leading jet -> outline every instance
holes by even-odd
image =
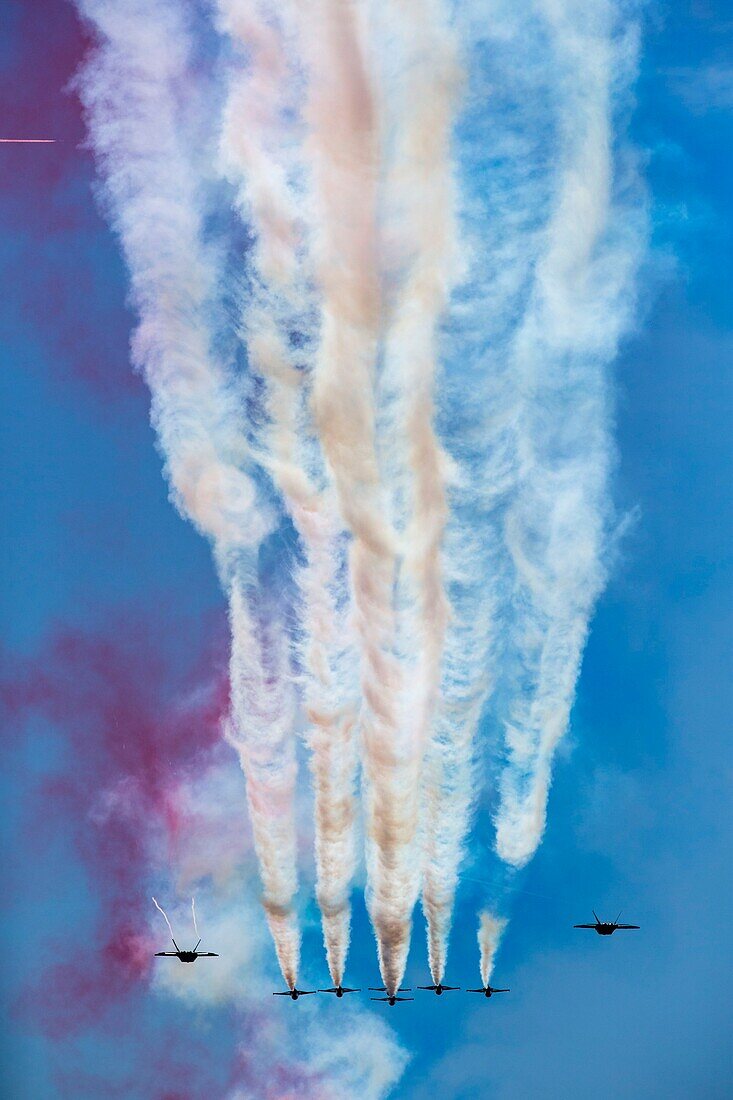
[[[419,986],[416,988],[423,990],[427,990],[434,991],[439,997],[445,991],[456,990],[460,990],[460,987],[453,987],[439,983],[426,986]]]
[[[386,1002],[393,1007],[398,1002],[409,1001],[413,1001],[415,998],[401,997],[394,994],[390,994],[384,997],[370,998],[371,1000],[376,1001]],[[387,992],[385,987],[369,987],[369,992]],[[397,991],[397,993],[406,992],[410,992],[411,988],[406,988],[400,987]]]
[[[301,996],[306,995],[315,994],[317,991],[298,990],[295,986],[286,991],[274,992],[273,995],[278,996],[285,996],[290,998],[295,1001]]]
[[[193,950],[180,950],[174,938],[172,941],[176,949],[174,952],[167,951],[163,951],[155,953],[155,957],[177,957],[183,963],[193,963],[197,958],[204,957],[219,957],[217,953],[209,952],[199,952],[198,948],[201,942],[200,938]]]
[[[629,924],[623,924],[618,922],[621,913],[620,912],[614,922],[602,922],[598,917],[594,910],[595,924],[576,924],[573,928],[590,929],[594,929],[599,935],[606,936],[612,935],[618,929],[639,929],[640,926]]]
[[[343,987],[339,984],[338,986],[326,989],[319,989],[318,992],[335,994],[338,998],[342,998],[346,993],[359,992],[362,990],[348,987]]]
[[[493,995],[499,993],[505,993],[510,991],[510,989],[502,989],[494,988],[487,984],[487,986],[475,989],[467,989],[466,991],[474,993],[482,993],[486,998],[490,998]]]

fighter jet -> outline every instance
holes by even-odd
[[[509,992],[509,989],[502,989],[494,988],[487,984],[487,986],[475,989],[467,989],[468,992],[479,993],[483,994],[486,998],[490,998],[493,994]]]
[[[576,924],[573,928],[594,929],[599,935],[606,936],[612,935],[618,929],[639,929],[640,926],[629,924],[619,924],[618,920],[621,914],[620,912],[614,922],[602,922],[598,917],[594,910],[595,924]]]
[[[419,986],[416,988],[423,990],[427,990],[434,991],[439,997],[445,990],[460,990],[460,987],[452,987],[439,983],[426,986]]]
[[[395,994],[392,994],[387,996],[375,998],[369,998],[372,1000],[386,1002],[393,1007],[397,1002],[408,1001],[413,1001],[415,998],[400,997]],[[374,992],[386,992],[386,987],[369,987],[369,991]],[[397,992],[410,992],[412,989],[400,987]]]
[[[342,998],[344,994],[355,992],[360,992],[360,990],[339,985],[335,987],[326,989],[319,989],[318,992],[330,993],[335,994],[338,998]]]
[[[173,938],[173,942],[176,949],[174,952],[163,951],[155,953],[155,957],[177,957],[183,963],[193,963],[197,958],[204,957],[219,957],[217,953],[209,952],[199,952],[198,948],[202,939],[200,939],[193,950],[181,950]]]
[[[293,1000],[296,1001],[299,997],[304,995],[315,994],[315,990],[311,991],[299,990],[295,987],[287,991],[275,992],[272,995],[289,997]]]

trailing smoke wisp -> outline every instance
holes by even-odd
[[[172,940],[174,939],[172,927],[166,913],[165,912],[154,897],[151,898],[155,906],[162,915],[167,925]]]

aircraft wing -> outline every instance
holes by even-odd
[[[443,987],[444,990],[460,990],[460,987],[453,987],[445,985]]]
[[[309,991],[305,990],[299,990],[298,992],[300,996],[305,995],[314,994],[318,991],[314,990]]]
[[[597,927],[596,924],[576,924],[572,927],[583,929],[594,929]]]
[[[468,992],[480,993],[484,994],[486,989],[482,988],[478,988],[480,989],[467,989]]]
[[[272,996],[273,995],[280,996],[285,996],[290,997],[291,993],[288,991],[283,991],[281,992],[273,992]]]
[[[155,957],[178,957],[178,952],[173,952],[162,951],[155,953]]]
[[[416,987],[417,989],[434,991],[437,987],[434,985],[430,985],[428,986],[420,986]],[[449,988],[447,987],[442,987],[445,988]]]
[[[509,989],[493,989],[492,991],[494,994],[499,993],[509,992],[511,990]]]
[[[219,957],[218,953],[210,952],[197,952],[198,957]]]
[[[640,926],[635,925],[631,924],[619,924],[615,926],[619,929],[640,929]]]
[[[342,987],[342,991],[345,993],[352,992],[357,992],[362,991],[359,989],[346,987]]]

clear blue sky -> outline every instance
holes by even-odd
[[[733,1092],[731,964],[731,714],[733,329],[733,37],[726,3],[650,5],[632,135],[645,154],[654,243],[641,277],[642,309],[616,365],[618,463],[615,500],[632,518],[593,623],[567,748],[557,763],[546,839],[520,881],[495,976],[513,989],[501,1003],[430,997],[389,1018],[413,1058],[395,1094],[407,1098],[651,1098],[722,1098]],[[74,97],[61,93],[84,49],[70,6],[9,1],[0,59],[2,128],[64,138],[58,146],[0,147],[0,293],[2,467],[2,631],[11,688],[24,660],[58,678],[55,693],[75,700],[74,663],[60,661],[51,639],[69,630],[97,645],[117,645],[133,671],[138,631],[147,632],[163,662],[161,700],[217,652],[225,610],[207,545],[171,508],[149,422],[147,393],[129,372],[125,275],[116,245],[94,204],[92,167]],[[227,1059],[239,1038],[238,1025],[225,1010],[192,1010],[145,987],[121,989],[119,1002],[90,1012],[65,1031],[63,991],[47,1011],[37,1006],[55,963],[66,960],[78,969],[106,967],[99,908],[115,894],[96,877],[105,861],[90,852],[88,809],[59,792],[59,778],[74,773],[74,715],[59,702],[21,723],[18,709],[9,709],[0,808],[8,865],[2,897],[5,956],[0,987],[11,1018],[0,1040],[2,1094],[16,1098],[114,1096],[115,1081],[136,1080],[118,1095],[148,1098],[215,1096],[194,1066]],[[480,885],[466,881],[461,888],[447,979],[467,986],[476,979],[475,911]],[[358,901],[348,978],[364,986],[376,978],[372,933]],[[639,923],[643,931],[606,940],[571,930],[591,909]],[[308,983],[325,977],[316,925],[306,933],[303,970]],[[196,1042],[182,1048],[194,1068],[185,1074],[155,1053],[193,1031]],[[407,976],[412,985],[427,978],[419,916]],[[146,1076],[124,1078],[133,1062]]]

